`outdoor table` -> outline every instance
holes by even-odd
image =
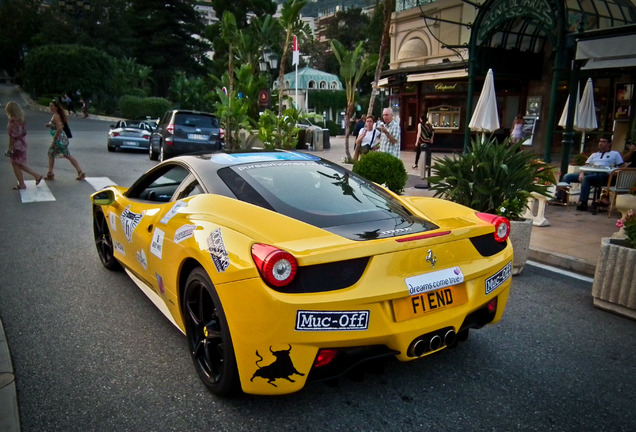
[[[618,168],[614,167],[609,167],[590,165],[580,166],[580,171],[586,172],[599,173],[604,173],[608,175],[612,172]],[[596,210],[598,202],[600,197],[602,185],[599,177],[597,177],[594,187],[595,187],[593,202],[592,207],[593,205],[592,213],[596,215]]]

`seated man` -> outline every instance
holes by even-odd
[[[563,182],[570,183],[581,183],[581,189],[579,202],[577,206],[577,210],[586,211],[588,207],[588,201],[591,186],[600,186],[606,184],[609,176],[609,173],[586,172],[582,172],[566,174],[563,178]],[[620,153],[611,149],[611,141],[604,137],[599,139],[598,147],[599,151],[590,155],[586,162],[586,165],[593,165],[607,167],[620,167],[624,165],[623,160]]]

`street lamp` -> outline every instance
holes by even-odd
[[[278,66],[278,58],[276,54],[267,47],[263,52],[261,57],[259,61],[259,64],[261,72],[269,71],[271,75],[271,72],[276,70]]]
[[[264,89],[259,92],[259,108],[264,109],[270,107],[270,93],[272,86],[270,82],[273,74],[278,66],[278,58],[276,54],[267,47],[263,52],[259,60],[259,67],[261,72],[267,72],[268,76],[267,80],[268,88]]]

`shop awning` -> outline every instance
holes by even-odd
[[[468,76],[468,71],[463,68],[461,69],[452,70],[444,71],[434,71],[422,73],[410,74],[407,78],[407,82],[430,81],[444,79],[450,79],[463,78]]]
[[[581,40],[577,42],[576,60],[588,60],[586,64],[581,67],[585,70],[630,67],[636,67],[636,52],[633,47],[636,47],[636,34],[630,34],[628,35],[613,36],[602,38],[585,40]]]

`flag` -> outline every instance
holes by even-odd
[[[298,65],[299,63],[299,54],[297,38],[294,34],[293,39],[293,52],[292,65]]]

